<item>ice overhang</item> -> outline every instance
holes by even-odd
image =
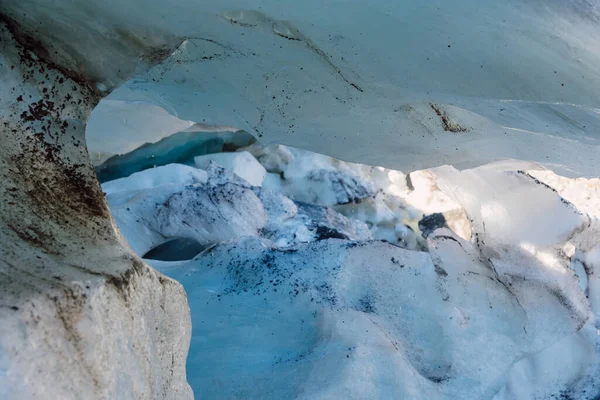
[[[45,46],[49,58],[92,81],[100,94],[106,94],[125,82],[109,99],[158,107],[179,120],[246,130],[262,140],[302,147],[348,160],[406,170],[446,164],[471,166],[499,159],[512,158],[540,162],[568,175],[598,176],[599,87],[598,10],[586,2],[540,2],[512,1],[492,4],[469,0],[420,2],[416,1],[366,3],[359,1],[318,2],[238,1],[200,2],[122,1],[110,0],[104,2],[27,0],[3,5],[4,13]],[[109,142],[110,132],[88,129],[88,142],[103,142],[93,135],[102,135]],[[141,72],[156,59],[169,57],[147,72]],[[102,153],[106,150],[99,146],[89,151]],[[128,132],[112,132],[122,137]],[[149,133],[149,141],[157,140]]]

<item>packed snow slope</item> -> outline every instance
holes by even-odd
[[[507,157],[552,164],[554,169],[575,176],[598,176],[598,153],[600,66],[598,5],[584,0],[559,1],[513,0],[492,3],[475,0],[335,1],[222,0],[218,1],[107,0],[100,2],[88,0],[2,0],[0,10],[47,47],[48,55],[96,82],[99,92],[112,90],[122,78],[143,69],[151,59],[133,63],[150,46],[163,56],[169,46],[180,44],[179,49],[166,62],[128,82],[96,111],[102,115],[104,106],[130,111],[132,103],[143,107],[119,121],[128,130],[116,129],[103,118],[92,118],[88,139],[91,152],[114,154],[129,151],[143,143],[158,141],[157,131],[147,132],[147,138],[139,137],[150,120],[161,126],[161,135],[172,134],[194,123],[244,130],[266,141],[298,146],[348,160],[406,170],[446,164],[472,166]],[[171,120],[171,127],[155,121],[163,115]]]
[[[234,152],[199,155],[193,165],[171,164],[154,168],[102,184],[115,221],[132,248],[158,270],[180,281],[186,289],[192,315],[192,337],[186,372],[197,399],[467,399],[506,400],[555,399],[597,399],[600,394],[600,345],[597,319],[600,314],[598,224],[600,183],[596,180],[563,178],[533,163],[506,161],[463,171],[447,166],[405,175],[400,171],[349,163],[306,151],[283,146],[254,144]],[[196,243],[195,252],[181,257],[188,243]]]

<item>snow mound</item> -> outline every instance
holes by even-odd
[[[406,250],[381,242],[352,242],[333,239],[282,249],[258,238],[242,238],[212,247],[188,263],[159,267],[161,271],[180,281],[186,288],[192,311],[193,329],[188,365],[188,378],[197,398],[239,398],[354,399],[377,398],[443,399],[450,398],[489,399],[506,383],[506,374],[514,364],[577,331],[581,317],[563,303],[550,289],[540,286],[532,294],[514,291],[499,280],[490,266],[476,256],[476,249],[459,238],[445,234],[430,240],[436,255]],[[543,299],[544,307],[526,300],[537,296]]]

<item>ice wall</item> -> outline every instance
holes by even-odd
[[[0,292],[0,399],[79,399],[132,398],[190,399],[192,394],[186,379],[185,364],[191,329],[189,309],[185,293],[181,285],[150,268],[125,244],[113,221],[91,164],[85,142],[85,122],[100,96],[86,76],[50,60],[40,43],[20,30],[14,21],[1,20],[0,25],[0,121]]]

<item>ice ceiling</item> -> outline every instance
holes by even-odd
[[[124,83],[92,117],[87,138],[90,151],[101,153],[126,153],[142,143],[158,140],[156,130],[141,138],[140,132],[162,120],[161,136],[181,130],[181,123],[219,125],[245,130],[265,141],[298,146],[348,160],[406,170],[445,164],[470,166],[508,157],[541,162],[569,175],[598,175],[599,82],[598,6],[587,1],[520,1],[484,2],[472,0],[450,1],[301,1],[139,1],[54,1],[28,0],[1,6],[49,49],[49,57],[66,59],[66,66],[95,82],[100,92],[111,90],[152,61],[152,56],[137,61],[145,46],[155,48],[156,58],[175,52],[160,65]],[[132,134],[119,134],[118,140],[106,140],[117,129],[102,114],[129,107],[134,103],[138,110],[120,121]],[[174,120],[164,123],[161,113]]]

